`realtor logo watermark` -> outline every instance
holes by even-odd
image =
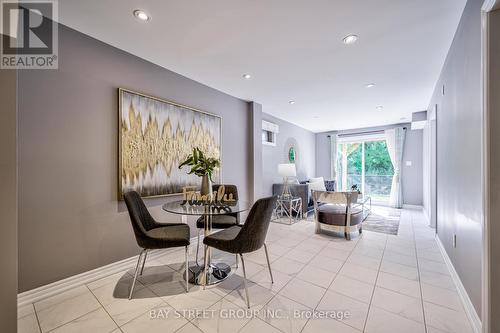
[[[58,11],[57,0],[31,1],[22,1],[0,0],[1,35],[0,64],[1,69],[58,69],[58,39],[57,18]]]

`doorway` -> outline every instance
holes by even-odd
[[[437,146],[437,115],[438,105],[436,104],[434,109],[430,116],[430,121],[429,125],[430,129],[430,220],[430,227],[434,228],[437,233],[437,225],[438,221],[437,216],[437,167],[438,160]]]
[[[338,188],[342,191],[348,191],[356,189],[371,197],[374,203],[383,204],[387,205],[389,201],[394,170],[388,151],[384,134],[360,138],[340,138],[338,143],[337,152],[337,180]]]

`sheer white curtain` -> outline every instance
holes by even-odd
[[[336,181],[337,173],[337,145],[337,139],[338,135],[336,134],[331,134],[330,137],[330,146],[331,168],[330,173],[331,171],[331,175],[330,179]]]
[[[396,127],[396,128],[385,130],[385,132],[387,147],[394,169],[394,173],[393,177],[389,203],[392,207],[398,208],[402,208],[403,204],[402,188],[401,183],[401,170],[405,138],[406,130],[402,127]]]

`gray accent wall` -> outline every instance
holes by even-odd
[[[284,163],[288,163],[286,147],[287,141],[296,141],[298,145],[296,161],[297,178],[300,180],[307,180],[315,176],[316,155],[315,148],[315,134],[307,130],[288,122],[265,113],[262,113],[262,119],[278,125],[279,131],[277,138],[276,146],[262,145],[262,193],[264,197],[272,194],[272,183],[282,183],[283,179],[278,173],[278,164]]]
[[[428,112],[432,111],[437,103],[437,234],[454,266],[478,314],[481,314],[481,278],[482,218],[483,213],[482,204],[481,143],[482,134],[481,105],[481,12],[482,0],[469,0],[466,6],[429,106]],[[456,235],[456,247],[453,246],[453,236]]]
[[[16,144],[17,140],[17,105],[16,101],[17,93],[17,70],[0,69],[0,99],[1,103],[0,140],[0,219],[1,223],[0,242],[0,266],[2,270],[0,277],[0,326],[2,332],[17,332],[17,299],[18,271],[17,260],[18,256],[17,247],[18,240],[17,227],[17,154]]]
[[[353,129],[319,133],[316,134],[316,173],[317,177],[323,176],[326,180],[331,178],[331,167],[330,144],[330,139],[327,137],[332,134],[350,134],[373,131],[379,131],[391,128],[397,126],[403,126],[407,127],[403,157],[403,161],[401,177],[402,177],[403,198],[404,204],[413,205],[423,205],[423,153],[422,130],[411,130],[411,125],[407,123],[400,124],[367,128]],[[406,161],[412,161],[412,166],[406,166]]]
[[[250,200],[252,181],[251,123],[248,103],[196,82],[68,28],[59,25],[59,70],[23,70],[19,75],[19,292],[24,291],[139,254],[124,203],[117,201],[118,87],[127,88],[217,114],[223,117],[223,153],[222,158],[224,182],[237,184],[242,200]],[[146,200],[152,214],[160,221],[177,222],[179,217],[166,214],[160,207],[163,203],[179,196]]]
[[[252,174],[252,193],[250,198],[254,200],[259,199],[262,195],[262,174],[263,170],[262,165],[262,138],[261,134],[262,128],[262,105],[255,102],[251,102],[249,115],[252,126],[251,149],[251,155],[253,171]]]

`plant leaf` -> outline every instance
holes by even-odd
[[[178,168],[181,169],[183,166],[188,165],[193,162],[193,159],[191,155],[190,155],[185,161],[180,164]]]
[[[198,152],[200,151],[195,147],[194,149],[193,147],[193,154],[192,152],[193,160],[193,161],[195,164],[198,163],[199,156]]]

